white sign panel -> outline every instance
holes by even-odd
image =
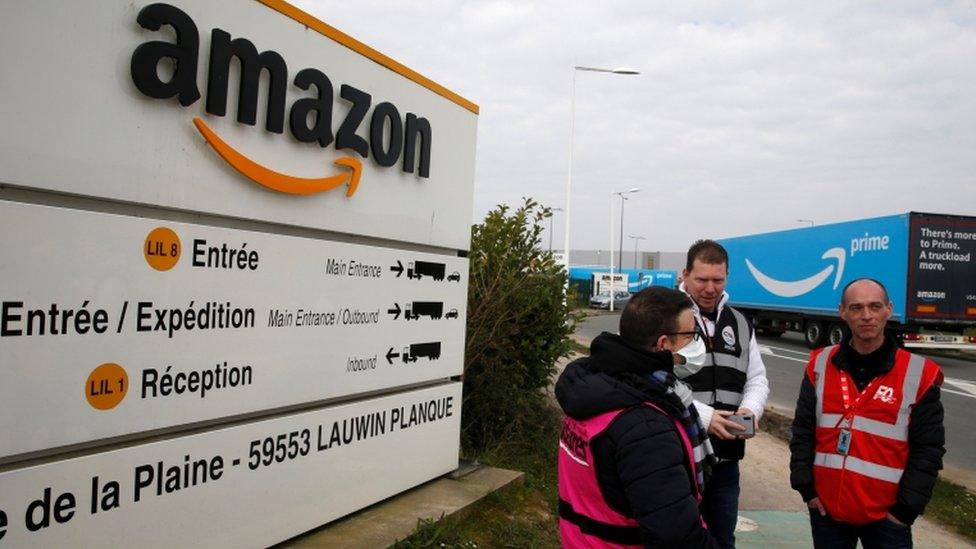
[[[451,384],[78,458],[0,473],[0,547],[63,547],[86,546],[113,547],[264,547],[277,543],[457,468],[460,427],[461,383]]]
[[[563,266],[563,267],[569,269],[565,259],[565,254],[562,252],[553,252],[552,256],[555,263]]]
[[[469,248],[478,107],[280,1],[227,0],[151,2],[77,0],[70,2],[0,3],[0,68],[4,74],[0,107],[0,184],[322,229],[463,250]],[[404,41],[417,39],[404,27]]]
[[[5,235],[0,267],[0,414],[0,457],[213,419],[446,378],[462,374],[468,269],[467,258],[341,243],[0,201],[0,234]]]
[[[612,274],[608,273],[593,273],[594,285],[594,295],[605,293],[609,293],[612,289],[618,291],[627,291],[629,283],[629,274],[623,273],[624,274],[616,273]]]

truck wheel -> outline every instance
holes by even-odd
[[[822,347],[826,337],[826,332],[822,322],[817,320],[810,320],[806,323],[804,332],[806,345],[811,349]]]
[[[839,323],[832,323],[829,328],[828,333],[827,339],[831,345],[836,345],[840,344],[841,340],[843,339],[844,331],[843,325]]]

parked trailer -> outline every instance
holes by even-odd
[[[859,220],[719,240],[730,255],[728,291],[733,305],[749,316],[758,330],[773,336],[788,331],[802,332],[809,347],[814,348],[840,341],[845,327],[837,312],[842,290],[851,280],[863,277],[875,278],[887,287],[893,306],[893,313],[888,328],[906,347],[976,349],[976,336],[963,334],[976,324],[976,217],[911,212],[904,214]]]
[[[598,277],[603,274],[609,275],[608,266],[573,266],[569,268],[570,286],[575,292],[580,306],[587,306],[591,297],[598,294],[602,288],[598,288]],[[677,272],[672,270],[642,269],[624,269],[615,273],[615,275],[627,275],[627,289],[631,294],[636,293],[651,286],[662,286],[674,289],[677,285]],[[624,285],[621,281],[615,285],[622,290]],[[603,286],[609,286],[608,282]]]

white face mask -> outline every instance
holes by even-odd
[[[685,359],[685,366],[702,366],[705,362],[707,350],[702,337],[697,337],[683,347],[674,352]]]

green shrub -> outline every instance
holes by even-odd
[[[551,210],[540,206],[531,199],[524,199],[522,206],[514,210],[503,204],[488,213],[483,223],[473,226],[470,263],[462,425],[462,444],[467,452],[477,454],[506,443],[519,441],[546,421],[540,411],[548,409],[545,390],[553,373],[556,360],[570,352],[569,334],[573,331],[576,318],[568,307],[564,295],[567,273],[541,245],[542,222],[551,215]]]

